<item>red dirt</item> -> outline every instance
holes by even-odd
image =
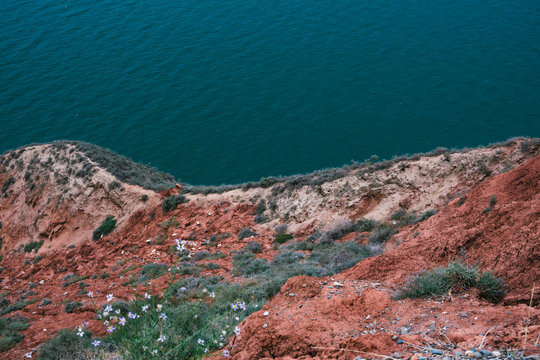
[[[529,339],[535,339],[540,332],[539,309],[529,307],[525,305],[534,283],[539,287],[540,232],[539,223],[540,156],[509,172],[489,178],[466,194],[467,200],[459,207],[457,198],[430,219],[402,230],[390,243],[400,245],[383,255],[365,260],[331,279],[300,277],[292,278],[282,287],[281,292],[262,309],[245,320],[241,327],[241,335],[228,344],[234,359],[276,358],[291,359],[351,359],[356,356],[371,357],[365,353],[410,354],[414,347],[451,342],[462,348],[478,347],[488,329],[492,329],[485,340],[487,347],[522,347],[524,326],[528,326]],[[135,296],[132,286],[120,286],[132,276],[137,277],[143,264],[156,263],[174,264],[169,249],[177,238],[193,238],[193,250],[224,251],[226,258],[211,261],[223,266],[219,270],[205,271],[205,275],[221,275],[231,280],[232,252],[241,249],[248,241],[257,240],[263,245],[263,257],[272,258],[275,251],[272,247],[273,235],[272,228],[254,224],[255,206],[240,203],[216,202],[205,205],[190,202],[169,213],[163,214],[157,193],[145,207],[135,207],[124,213],[126,217],[120,230],[95,242],[88,236],[97,225],[89,220],[110,207],[90,206],[81,217],[62,229],[49,229],[52,235],[46,242],[50,247],[39,252],[45,257],[37,264],[32,263],[36,255],[14,250],[27,236],[15,223],[3,222],[10,239],[8,249],[2,248],[4,258],[0,264],[6,268],[0,275],[2,290],[13,303],[30,290],[30,283],[38,285],[31,290],[38,293],[27,298],[40,300],[14,313],[28,317],[31,324],[22,342],[2,356],[6,359],[19,359],[65,327],[73,328],[88,320],[90,329],[95,335],[104,335],[103,323],[95,320],[95,308],[103,306],[107,293],[114,293],[116,299],[129,300]],[[481,259],[481,270],[490,270],[506,279],[511,290],[503,305],[492,305],[480,299],[473,290],[441,300],[393,300],[393,290],[413,272],[446,263],[461,256],[463,248],[471,264]],[[62,278],[69,273],[90,277],[84,281],[95,296],[79,295],[78,283],[65,286]],[[61,214],[70,214],[63,221],[74,217],[78,204],[70,204],[69,209],[57,212],[52,204],[41,208],[53,220]],[[152,281],[150,288],[137,287],[137,293],[162,291],[171,278],[169,274]],[[256,238],[239,241],[236,235],[240,229],[252,227],[258,234]],[[65,313],[63,301],[81,301],[84,305],[72,314]],[[233,236],[219,240],[219,246],[209,246],[203,239],[228,232]],[[372,204],[363,202],[360,208],[351,208],[351,217],[364,213]],[[85,227],[75,241],[69,240],[70,228]],[[179,225],[165,229],[159,225],[174,216]],[[6,199],[13,207],[24,201],[23,196],[15,194],[13,199]],[[297,234],[309,235],[317,225],[315,218],[310,228],[299,229]],[[498,201],[490,212],[483,213],[493,194]],[[51,305],[39,306],[42,298],[52,299]],[[406,344],[399,344],[391,338],[397,334]],[[24,216],[24,207],[16,211],[17,218]],[[133,198],[139,201],[139,194],[133,190]],[[160,194],[163,198],[178,189]],[[74,242],[77,247],[65,248]],[[53,235],[61,230],[61,236]]]
[[[523,345],[525,326],[528,326],[529,339],[536,339],[540,331],[540,309],[525,306],[535,282],[538,288],[540,244],[539,218],[540,156],[518,168],[490,179],[468,193],[466,202],[459,207],[458,198],[435,216],[396,235],[402,244],[390,252],[363,261],[330,279],[299,277],[291,279],[282,287],[281,292],[262,309],[248,318],[241,326],[241,335],[230,342],[229,348],[234,359],[292,358],[299,359],[352,359],[357,356],[370,357],[368,353],[389,354],[396,352],[408,354],[422,346],[441,348],[441,344],[453,345],[463,349],[479,347],[488,330],[485,343],[489,347],[510,346],[516,348],[526,347],[537,352],[530,342]],[[506,279],[511,290],[504,304],[493,305],[479,299],[474,290],[450,296],[440,301],[416,299],[392,300],[392,291],[410,274],[423,269],[428,269],[460,257],[463,248],[470,263],[480,259],[482,271],[490,270]],[[498,201],[490,212],[483,212],[493,194]],[[406,343],[398,344],[391,336],[398,336]],[[446,354],[452,354],[449,346]]]

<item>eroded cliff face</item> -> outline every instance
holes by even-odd
[[[507,346],[522,347],[525,331],[539,335],[540,310],[536,308],[539,301],[537,296],[531,299],[531,290],[539,283],[540,247],[540,156],[515,169],[488,179],[467,193],[463,203],[457,198],[428,220],[404,229],[393,239],[401,244],[391,251],[362,261],[332,278],[315,278],[301,277],[290,279],[282,288],[280,293],[262,309],[248,318],[241,327],[241,336],[235,338],[230,348],[234,358],[240,359],[265,358],[354,358],[359,355],[402,353],[444,344],[451,354],[454,347],[468,349],[488,344],[492,347]],[[396,301],[393,297],[396,288],[411,274],[438,266],[463,257],[473,260],[478,259],[482,269],[491,271],[507,281],[510,291],[503,304],[495,306],[479,299],[477,290],[465,290],[451,293],[444,300],[412,300]],[[406,342],[404,346],[391,339],[398,336]],[[496,197],[496,203],[490,206],[491,197]],[[534,308],[526,307],[531,300]],[[489,338],[481,335],[489,332]]]
[[[20,358],[65,327],[73,328],[86,319],[94,335],[105,335],[104,324],[96,319],[96,309],[106,303],[106,294],[114,288],[115,298],[129,301],[135,297],[132,286],[123,284],[137,275],[143,265],[156,263],[174,266],[176,260],[169,250],[178,238],[189,239],[192,251],[220,252],[224,255],[212,260],[219,268],[202,267],[201,276],[218,275],[235,283],[246,280],[233,272],[233,254],[255,239],[262,246],[258,258],[272,260],[279,250],[275,244],[275,225],[285,224],[296,240],[306,240],[314,233],[338,226],[346,219],[355,222],[362,218],[385,221],[399,209],[418,216],[430,208],[439,212],[425,221],[396,229],[400,231],[385,243],[385,253],[362,261],[332,278],[297,277],[290,279],[264,309],[250,316],[241,326],[241,334],[227,346],[234,358],[349,358],[371,352],[387,354],[397,351],[409,355],[414,346],[405,349],[391,337],[402,333],[408,343],[425,346],[431,337],[447,342],[442,333],[451,343],[465,347],[478,341],[478,335],[493,327],[485,341],[491,345],[518,346],[526,317],[530,336],[538,336],[538,311],[524,305],[538,276],[539,252],[539,180],[540,160],[537,140],[524,147],[518,139],[502,145],[452,153],[444,152],[380,164],[369,164],[343,170],[339,175],[329,172],[293,181],[285,179],[267,187],[233,190],[218,194],[184,194],[189,201],[168,212],[162,211],[162,200],[181,191],[175,187],[158,193],[126,181],[117,168],[105,166],[74,143],[35,145],[4,154],[1,159],[0,235],[3,239],[0,278],[4,297],[14,304],[22,295],[30,302],[22,309],[12,313],[30,318],[30,325],[22,342],[5,353],[7,358]],[[395,301],[394,290],[413,272],[445,263],[464,255],[507,280],[511,290],[505,304],[494,306],[482,300],[472,291],[457,294],[443,301],[425,300]],[[116,217],[118,225],[114,232],[96,241],[92,241],[92,233],[109,214]],[[171,279],[166,275],[135,286],[137,292],[161,292]],[[65,283],[68,274],[82,278],[94,295],[91,300],[75,283]],[[365,245],[369,234],[353,230],[337,242],[354,240]],[[45,240],[38,254],[23,251],[21,246],[36,240]],[[63,303],[76,300],[83,305],[72,313],[65,313]],[[239,240],[237,233],[249,227],[255,236]],[[53,300],[49,306],[42,306],[42,298]],[[208,263],[205,259],[195,262],[201,265]]]
[[[154,192],[122,182],[90,158],[73,144],[62,143],[30,146],[5,154],[2,158],[2,171],[0,175],[3,190],[0,199],[0,218],[2,222],[3,251],[9,251],[30,242],[43,240],[42,253],[72,245],[78,245],[91,239],[94,230],[108,215],[116,217],[120,230],[128,218],[141,209],[158,206],[160,196]],[[143,194],[148,198],[145,202],[141,200]]]

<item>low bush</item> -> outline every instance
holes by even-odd
[[[262,252],[262,246],[259,242],[255,241],[250,241],[248,244],[247,243],[243,249],[244,250],[249,251],[256,254]]]
[[[400,298],[425,298],[444,295],[453,290],[457,291],[464,290],[475,287],[480,291],[480,296],[491,302],[496,303],[502,301],[507,293],[507,289],[504,280],[494,277],[491,272],[488,272],[480,274],[478,268],[471,266],[459,261],[450,262],[446,267],[441,266],[432,270],[420,272],[408,279],[400,288],[397,297]]]
[[[245,228],[247,229],[241,229],[237,235],[239,240],[243,240],[242,239],[251,237],[256,235],[256,233],[249,228]]]
[[[70,301],[71,302],[66,303],[64,308],[66,313],[71,313],[75,311],[77,309],[82,306],[82,303],[78,302],[74,302]]]
[[[113,217],[115,216],[107,216],[100,226],[93,232],[93,240],[96,241],[100,239],[102,237],[109,234],[115,229],[117,222],[117,220]]]
[[[289,240],[293,239],[293,236],[290,234],[280,234],[276,236],[274,240],[275,243],[282,244],[288,241]]]
[[[179,194],[177,195],[173,195],[163,200],[162,204],[162,208],[163,212],[167,212],[176,209],[179,204],[185,203],[189,201],[184,195]]]
[[[478,280],[477,287],[480,292],[480,296],[492,303],[499,303],[504,299],[508,292],[508,288],[504,280],[500,278],[494,276],[490,270],[481,274]]]
[[[36,358],[38,360],[57,360],[70,359],[78,351],[89,345],[90,339],[90,333],[85,330],[83,337],[77,335],[76,331],[69,329],[62,329],[58,334],[41,345]]]
[[[381,225],[377,228],[369,235],[368,240],[371,243],[383,243],[389,240],[392,236],[398,232],[393,226],[387,225]]]
[[[44,240],[39,240],[41,241],[33,241],[29,243],[24,246],[24,252],[37,252],[43,244],[44,242]]]
[[[152,279],[159,277],[168,272],[168,266],[165,264],[145,264],[141,270],[141,275]]]
[[[0,352],[4,352],[8,350],[14,346],[21,341],[25,337],[19,332],[26,330],[29,326],[28,319],[18,316],[13,316],[7,319],[5,318],[0,318]]]

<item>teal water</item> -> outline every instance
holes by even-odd
[[[32,142],[46,142],[57,139],[87,140],[142,162],[151,164],[192,184],[235,183],[272,175],[290,175],[365,159],[374,153],[386,159],[395,154],[427,151],[439,146],[453,147],[476,146],[520,135],[540,137],[540,1],[459,0],[397,1],[319,0],[315,1],[195,0],[112,1],[108,0],[4,0],[0,4],[0,152]]]

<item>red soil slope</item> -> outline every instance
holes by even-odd
[[[273,300],[243,323],[240,336],[232,340],[228,347],[234,359],[290,358],[301,359],[353,359],[357,356],[376,357],[369,353],[411,355],[413,351],[425,351],[429,354],[432,348],[440,349],[446,354],[483,345],[492,348],[504,347],[529,348],[532,353],[539,351],[533,345],[540,332],[540,309],[528,307],[524,302],[530,298],[534,282],[538,288],[540,249],[540,191],[540,157],[536,157],[518,168],[490,179],[468,193],[465,203],[460,206],[458,198],[434,217],[410,228],[396,236],[402,244],[390,252],[361,262],[354,267],[330,279],[299,277],[290,279]],[[479,298],[474,290],[449,296],[440,301],[419,299],[395,301],[392,297],[393,291],[410,273],[439,265],[460,257],[464,252],[469,261],[475,263],[479,258],[483,272],[489,270],[506,279],[511,289],[505,304],[493,305]],[[491,211],[484,211],[489,205],[492,194],[498,200]],[[528,342],[523,336],[528,332]]]

